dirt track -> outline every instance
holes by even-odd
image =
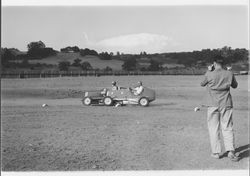
[[[248,105],[247,76],[238,76],[239,88],[232,91],[235,106],[234,119],[236,138],[236,145],[238,153],[242,158],[238,163],[233,163],[225,157],[220,160],[216,160],[210,157],[210,149],[206,121],[206,110],[196,113],[192,110],[200,103],[205,90],[198,85],[202,77],[198,76],[134,76],[124,77],[99,77],[65,78],[11,80],[2,80],[2,169],[6,171],[20,171],[75,170],[167,170],[198,169],[247,169],[249,157],[248,124]],[[157,93],[157,100],[146,108],[135,106],[118,107],[88,106],[81,105],[81,95],[84,90],[97,89],[109,86],[112,80],[117,80],[120,85],[127,86],[140,80],[148,87],[155,89]],[[44,108],[40,107],[45,102],[50,106]]]

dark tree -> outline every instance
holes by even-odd
[[[4,67],[9,67],[10,65],[9,59],[10,60],[14,60],[16,58],[14,54],[12,53],[10,49],[6,48],[2,49],[1,47],[1,66]]]
[[[80,55],[82,56],[91,55],[98,56],[98,54],[95,50],[91,50],[87,48],[83,49],[80,49]]]
[[[122,66],[123,70],[129,71],[136,70],[136,66],[137,62],[135,58],[130,58],[126,60],[125,60],[123,65]]]
[[[80,52],[80,51],[79,47],[75,46],[72,47],[70,46],[63,48],[60,49],[61,52],[67,52],[65,53],[70,52]]]
[[[182,57],[184,58],[180,59],[178,63],[181,64],[186,65],[184,66],[190,67],[196,63],[195,58],[187,56],[188,57]]]
[[[58,67],[60,71],[68,71],[70,64],[70,62],[66,61],[62,61],[61,63],[60,61]]]
[[[71,47],[74,52],[80,52],[80,51],[79,47],[75,46],[74,46],[72,47]]]
[[[105,68],[104,67],[104,71],[112,71],[112,68],[108,66]]]
[[[140,68],[140,71],[146,71],[148,70],[144,67]]]
[[[27,45],[28,49],[28,51],[35,49],[41,49],[46,47],[44,43],[42,41],[39,41],[35,42],[31,42]]]
[[[110,54],[107,52],[103,52],[99,54],[100,59],[105,60],[111,60],[112,58],[113,53],[111,54]]]
[[[42,58],[47,57],[52,55],[56,55],[56,51],[51,48],[46,48],[45,44],[41,41],[37,41],[39,42],[33,42],[29,43],[27,47],[28,47],[28,51],[27,54],[29,57]]]
[[[158,71],[162,69],[161,63],[158,62],[152,59],[150,61],[150,66],[148,68],[149,71]]]
[[[83,62],[81,65],[81,66],[83,70],[92,70],[92,67],[90,63],[86,61],[87,62]]]
[[[62,52],[66,52],[66,53],[70,51],[72,49],[69,47],[64,47],[66,48],[61,48],[60,51]]]
[[[147,54],[144,50],[143,52],[140,52],[140,56],[147,56]]]
[[[81,66],[81,61],[78,57],[77,59],[75,59],[72,65],[73,66],[77,66],[75,67],[80,66]]]
[[[21,67],[26,68],[24,67],[29,67],[30,65],[28,59],[24,59],[21,63]]]
[[[248,61],[248,57],[249,55],[248,50],[244,49],[238,49],[238,48],[234,50],[233,57],[233,62],[242,61]]]

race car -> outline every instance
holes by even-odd
[[[125,88],[121,87],[121,88],[117,90],[107,89],[106,88],[98,91],[86,91],[84,94],[84,98],[82,99],[82,103],[87,106],[92,105],[104,105],[108,106],[117,105],[136,104],[143,106],[148,106],[150,102],[154,101],[155,99],[155,91],[149,88],[145,87],[144,87],[142,92],[138,95],[135,95],[131,89],[132,88]]]

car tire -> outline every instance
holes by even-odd
[[[110,97],[105,97],[103,100],[104,105],[109,106],[111,106],[113,103],[113,99]]]
[[[88,105],[87,106],[91,105],[92,101],[90,97],[85,97],[82,101],[84,105]]]
[[[149,105],[149,100],[147,98],[143,97],[139,100],[139,104],[142,106],[144,106],[144,107]]]

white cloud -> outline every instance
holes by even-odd
[[[146,33],[141,33],[137,34],[134,34],[119,36],[107,39],[94,43],[89,44],[94,48],[101,51],[115,52],[117,51],[125,53],[140,53],[141,51],[145,51],[148,53],[156,53],[173,51],[178,44],[178,43],[169,37],[162,35]]]

